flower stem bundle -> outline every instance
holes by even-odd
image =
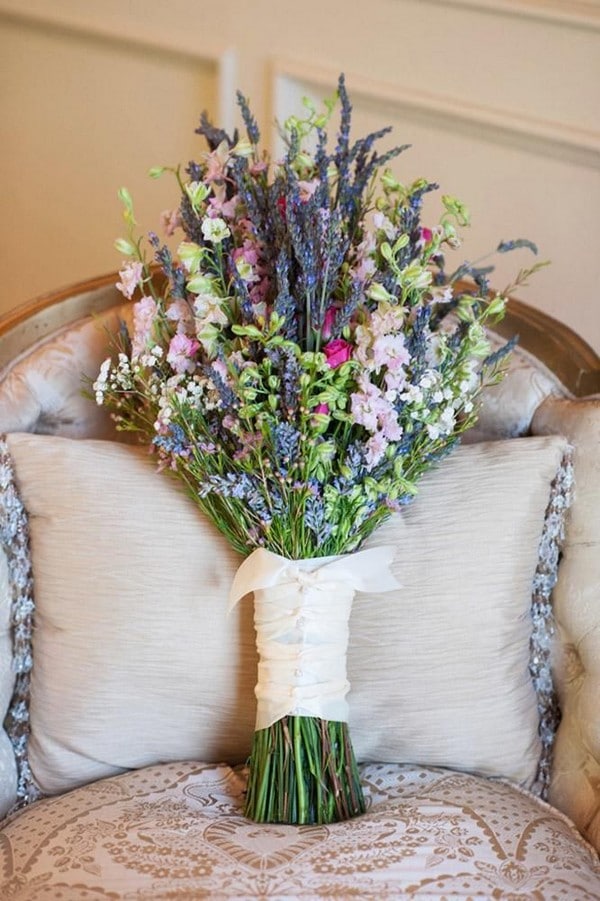
[[[315,717],[285,716],[270,727],[255,732],[251,754],[252,766],[250,770],[245,811],[250,818],[259,822],[306,824],[322,824],[348,819],[365,811],[365,804],[347,723],[323,720]]]

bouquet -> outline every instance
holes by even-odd
[[[423,179],[402,184],[387,166],[406,146],[381,153],[376,148],[390,128],[350,141],[351,107],[342,75],[334,98],[320,111],[307,100],[305,118],[290,117],[281,128],[286,150],[278,161],[261,152],[259,131],[246,99],[237,94],[246,134],[230,136],[202,116],[197,132],[207,141],[206,151],[187,167],[151,169],[152,178],[170,170],[179,185],[180,205],[162,216],[167,235],[183,232],[175,253],[151,231],[147,244],[137,234],[131,195],[120,189],[128,232],[115,246],[126,258],[117,287],[134,303],[132,332],[124,331],[93,385],[97,402],[110,408],[118,429],[135,430],[154,450],[159,468],[181,480],[195,503],[245,559],[232,586],[232,603],[254,589],[259,668],[257,726],[250,758],[245,814],[258,822],[322,823],[348,818],[365,809],[347,722],[345,659],[350,607],[354,590],[385,591],[396,584],[389,571],[394,549],[360,549],[379,524],[414,498],[420,477],[455,446],[461,434],[475,423],[481,387],[499,378],[509,345],[492,353],[484,329],[503,315],[507,294],[537,268],[524,269],[502,295],[488,291],[489,266],[465,263],[447,272],[446,254],[460,245],[459,230],[470,222],[465,205],[443,194],[439,221],[425,226],[421,220],[424,198],[438,186]],[[330,148],[327,123],[339,106],[339,127]],[[498,253],[534,245],[520,240],[500,243]]]

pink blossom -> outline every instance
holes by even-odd
[[[212,367],[218,374],[222,379],[223,381],[227,381],[228,377],[228,371],[226,363],[223,360],[217,359],[212,362]]]
[[[425,243],[432,241],[433,233],[431,229],[424,227],[420,228],[420,234],[421,240]]]
[[[155,302],[151,297],[143,296],[133,307],[133,325],[132,348],[132,357],[137,357],[145,350],[150,340],[153,322],[157,312],[157,306]]]
[[[396,228],[390,220],[382,211],[376,211],[373,216],[373,224],[378,231],[383,231],[388,239],[389,240],[393,240],[396,235]]]
[[[352,270],[352,276],[357,279],[360,283],[364,283],[375,273],[376,267],[375,262],[372,258],[366,257],[359,261]]]
[[[316,178],[309,181],[303,180],[298,180],[298,186],[300,194],[300,198],[302,202],[306,202],[311,199],[320,183],[319,179]]]
[[[246,239],[241,247],[235,248],[232,255],[234,262],[241,258],[252,266],[256,266],[259,256],[258,249],[255,243],[248,239]]]
[[[391,371],[396,371],[400,369],[408,363],[410,359],[410,355],[405,345],[404,337],[400,334],[396,335],[388,335],[377,336],[373,344],[373,360],[376,373],[384,366]]]
[[[406,373],[404,369],[401,368],[395,371],[387,371],[384,376],[385,385],[387,389],[386,396],[389,400],[395,399],[399,390],[403,388],[406,383]]]
[[[351,415],[354,423],[362,425],[370,432],[374,434],[379,431],[389,441],[399,440],[402,435],[402,429],[398,422],[397,414],[392,405],[377,386],[363,379],[361,386],[361,391],[353,393],[351,397]]]
[[[380,302],[377,308],[371,315],[369,326],[373,336],[384,336],[401,330],[405,319],[405,307],[401,306],[392,305],[386,302]]]
[[[134,262],[127,262],[119,272],[121,281],[116,283],[117,288],[126,298],[130,299],[133,295],[137,287],[141,280],[143,271],[143,266],[141,262],[138,261]]]
[[[326,404],[321,403],[323,404],[319,404],[313,409],[313,413],[328,415],[329,413],[329,406]]]
[[[160,215],[160,221],[163,232],[168,237],[173,235],[177,228],[181,227],[182,222],[179,210],[164,210]]]
[[[351,415],[354,423],[365,427],[368,431],[372,432],[376,431],[378,424],[378,412],[380,408],[382,397],[380,390],[374,385],[367,381],[362,387],[362,390],[351,395]]]
[[[366,453],[365,457],[368,468],[371,469],[381,460],[385,453],[388,443],[382,432],[376,432],[371,436],[366,445]]]
[[[167,360],[177,374],[194,371],[195,363],[192,358],[200,346],[199,342],[190,338],[183,334],[176,334],[170,341]]]
[[[254,162],[250,164],[249,169],[250,174],[254,176],[259,174],[267,170],[267,163],[263,161],[257,161],[259,162]]]
[[[351,276],[363,284],[374,274],[376,268],[373,254],[376,248],[376,241],[374,235],[370,232],[365,232],[362,242],[358,245],[355,260],[350,272]]]
[[[334,339],[323,347],[323,351],[326,357],[329,367],[334,369],[346,362],[351,358],[352,351],[352,347],[348,342],[343,339]]]
[[[330,337],[332,332],[332,328],[337,314],[335,307],[331,306],[326,311],[322,328],[322,337],[327,341]]]
[[[249,293],[251,301],[255,308],[261,306],[265,308],[261,311],[263,316],[266,311],[266,306],[265,302],[270,286],[270,281],[267,276],[265,277],[251,287]]]
[[[172,302],[167,309],[166,314],[167,318],[172,321],[177,323],[177,333],[184,333],[192,331],[194,327],[194,314],[189,304],[183,300],[179,299]]]
[[[208,184],[216,181],[218,182],[223,180],[225,176],[225,171],[229,155],[223,141],[217,148],[207,155],[207,163],[203,181]]]
[[[221,217],[231,220],[235,219],[237,206],[239,202],[239,198],[237,194],[230,199],[226,199],[225,192],[217,190],[214,196],[210,198],[207,213],[210,218]]]

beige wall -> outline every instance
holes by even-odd
[[[524,236],[536,241],[553,266],[536,277],[521,297],[567,322],[600,351],[600,288],[598,260],[600,239],[600,3],[525,0],[305,0],[301,5],[272,0],[168,0],[0,0],[0,182],[4,212],[0,222],[0,249],[3,273],[0,312],[42,292],[116,268],[121,260],[111,246],[122,227],[116,191],[124,183],[133,193],[140,224],[157,229],[159,212],[177,200],[170,181],[150,182],[145,173],[152,164],[186,162],[202,145],[192,132],[204,107],[228,128],[236,121],[234,94],[238,86],[249,96],[266,138],[274,141],[273,119],[297,110],[302,93],[321,98],[331,93],[339,72],[344,70],[355,109],[355,133],[392,123],[395,141],[414,145],[395,165],[402,180],[423,174],[466,202],[472,210],[473,226],[462,250],[472,260],[503,239]],[[496,283],[501,288],[515,267],[530,261],[524,255],[502,262]],[[429,208],[432,219],[439,209],[432,200]]]

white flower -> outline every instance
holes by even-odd
[[[235,261],[236,268],[241,279],[246,282],[251,282],[255,280],[254,271],[251,264],[242,257],[240,257]]]
[[[194,311],[197,321],[197,328],[202,327],[208,323],[223,325],[227,324],[228,320],[226,315],[222,308],[222,299],[214,295],[208,294],[202,294],[197,296],[194,302]]]
[[[407,386],[406,390],[400,395],[400,399],[406,402],[406,403],[418,405],[423,402],[423,392],[419,386],[413,385],[412,384]]]
[[[381,211],[376,211],[373,216],[373,223],[376,229],[383,231],[389,240],[393,240],[396,234],[396,230],[393,224]]]
[[[218,244],[226,238],[230,236],[231,233],[225,221],[221,217],[209,218],[208,217],[203,220],[201,228],[204,238],[214,244]]]

